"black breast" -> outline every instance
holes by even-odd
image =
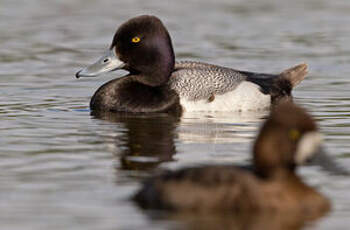
[[[131,75],[123,78],[113,80],[105,84],[98,89],[90,101],[90,106],[91,110],[117,111],[130,112],[168,112],[181,113],[181,107],[179,102],[179,98],[175,91],[171,90],[168,86],[151,87],[135,81],[134,82]]]

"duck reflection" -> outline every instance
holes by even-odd
[[[120,164],[120,168],[126,170],[149,170],[158,166],[161,162],[172,161],[176,150],[174,142],[175,136],[175,129],[179,120],[179,118],[173,115],[167,114],[141,114],[127,113],[93,112],[91,115],[97,118],[121,124],[127,129],[122,134],[116,137],[117,150],[114,154],[119,158]]]

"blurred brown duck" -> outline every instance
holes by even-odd
[[[256,139],[253,150],[253,158],[254,167],[250,169],[232,166],[207,166],[183,169],[175,171],[169,171],[148,180],[141,190],[137,192],[133,198],[142,208],[167,209],[175,211],[185,211],[201,213],[239,213],[243,212],[254,213],[272,213],[297,215],[307,219],[313,219],[326,213],[330,208],[330,203],[327,198],[303,182],[299,176],[295,173],[297,165],[304,163],[315,154],[322,150],[321,146],[322,138],[315,122],[305,110],[291,103],[282,103],[271,112],[270,116],[263,125]]]

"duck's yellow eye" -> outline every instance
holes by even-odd
[[[141,41],[140,37],[136,36],[137,37],[133,37],[131,41],[134,43],[137,43]]]
[[[298,140],[299,139],[301,134],[300,133],[297,129],[291,129],[289,132],[289,138],[294,141]]]

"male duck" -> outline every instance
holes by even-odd
[[[141,190],[137,192],[134,198],[143,208],[164,209],[179,211],[206,213],[231,212],[264,213],[268,212],[275,213],[296,214],[309,219],[313,219],[326,213],[331,208],[328,199],[306,184],[301,179],[295,172],[297,166],[312,158],[315,153],[321,151],[321,136],[313,119],[302,109],[290,103],[283,103],[273,109],[272,113],[262,127],[254,145],[253,154],[253,168],[224,165],[218,166],[206,166],[169,171],[149,179]]]
[[[291,98],[291,90],[306,77],[307,71],[307,64],[301,64],[286,70],[279,74],[268,74],[248,72],[204,63],[191,61],[175,62],[175,57],[170,36],[166,28],[157,17],[145,15],[133,18],[121,25],[114,36],[113,41],[107,53],[95,63],[76,73],[76,77],[92,77],[107,72],[119,69],[128,70],[129,74],[120,78],[110,81],[99,88],[91,99],[90,106],[92,110],[105,111],[152,112],[189,111],[242,111],[267,109],[278,101]]]

